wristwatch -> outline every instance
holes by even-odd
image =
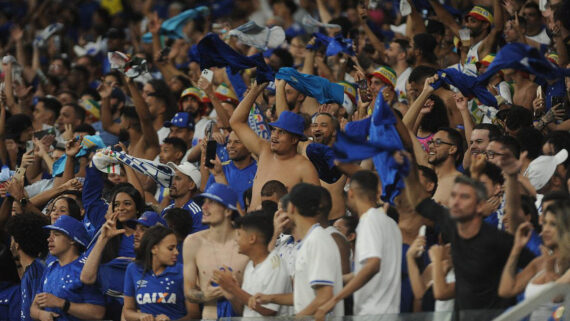
[[[67,313],[70,307],[70,301],[66,299],[64,304],[62,310],[64,313]]]
[[[19,202],[22,207],[23,208],[24,208],[28,205],[29,201],[29,199],[25,197],[21,199],[20,198]]]

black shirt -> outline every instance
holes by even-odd
[[[483,222],[480,229],[475,236],[469,239],[464,239],[459,236],[457,229],[456,222],[452,220],[447,209],[429,198],[422,201],[416,208],[421,215],[432,220],[441,226],[442,232],[451,243],[451,254],[456,276],[455,295],[455,310],[484,309],[504,309],[516,303],[514,298],[510,299],[503,299],[498,296],[498,287],[503,269],[511,250],[514,238],[509,234]],[[535,257],[528,249],[524,248],[519,259],[519,265],[525,266]]]

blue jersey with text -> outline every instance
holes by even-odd
[[[143,313],[147,313],[155,316],[163,314],[174,320],[180,319],[186,315],[185,299],[184,294],[184,287],[183,268],[182,264],[178,263],[172,266],[167,266],[161,275],[155,275],[152,270],[144,271],[142,266],[133,262],[127,268],[124,286],[124,295],[134,298],[137,308]]]

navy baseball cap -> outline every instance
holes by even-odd
[[[195,126],[193,117],[188,113],[186,112],[179,112],[175,114],[173,118],[169,121],[164,122],[164,127],[169,127],[174,126],[182,128],[187,128],[193,130],[194,130]]]
[[[289,111],[283,111],[276,122],[268,123],[272,127],[276,127],[284,130],[292,134],[299,136],[301,141],[306,141],[307,137],[304,134],[305,122],[304,118],[300,115]]]
[[[46,229],[59,231],[65,234],[70,238],[84,247],[86,247],[89,242],[89,237],[83,223],[72,217],[68,215],[61,215],[56,221],[53,225],[49,225],[42,227]]]
[[[196,197],[197,200],[202,200],[206,198],[216,201],[220,203],[226,207],[232,210],[237,211],[236,205],[238,201],[237,193],[227,185],[218,183],[214,183],[208,187],[205,192],[201,194]]]
[[[133,219],[128,221],[127,224],[130,227],[136,227],[137,224],[140,224],[148,228],[154,226],[158,224],[165,226],[167,226],[167,224],[165,220],[157,213],[153,211],[145,211],[140,217],[139,219]]]

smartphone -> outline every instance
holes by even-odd
[[[201,76],[205,78],[211,83],[213,79],[214,74],[213,71],[212,71],[208,69],[204,69],[202,72]]]
[[[553,108],[559,104],[561,104],[563,109],[565,109],[565,100],[564,96],[555,96],[551,97],[551,108]]]
[[[418,235],[419,236],[425,237],[426,233],[426,225],[422,225],[419,230]],[[416,257],[420,257],[423,253],[424,249],[422,247],[422,250],[417,253]]]
[[[55,130],[52,126],[51,128],[35,132],[34,135],[34,137],[38,139],[42,139],[44,136],[51,135],[55,135]]]
[[[26,141],[26,153],[34,150],[34,145],[33,141],[29,140],[30,141]]]
[[[205,166],[208,168],[213,168],[214,166],[213,159],[214,161],[216,157],[217,143],[215,140],[209,140],[207,141]]]

